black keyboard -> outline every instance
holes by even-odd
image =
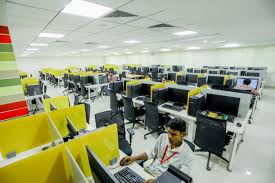
[[[137,97],[136,100],[142,100],[146,97],[141,96],[139,97]]]
[[[114,175],[119,182],[122,183],[143,183],[145,180],[141,177],[128,167],[125,167],[125,168],[114,174]]]
[[[184,107],[176,106],[168,104],[164,104],[163,106],[162,104],[162,107],[172,110],[177,111],[181,111],[185,108]]]

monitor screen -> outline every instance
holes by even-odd
[[[80,75],[75,75],[73,78],[74,82],[79,82],[80,80]]]
[[[87,146],[86,147],[87,153],[88,155],[89,163],[93,177],[95,181],[95,183],[106,183],[104,182],[113,183],[119,183],[119,182],[107,169],[93,151]]]
[[[220,75],[226,75],[226,70],[220,70]]]
[[[153,92],[152,101],[153,102],[158,104],[159,105],[160,105],[168,101],[168,89],[166,88],[161,88],[163,89],[158,89]]]
[[[88,80],[89,82],[88,77],[89,76],[85,76],[80,78],[80,83],[81,81],[84,85],[89,83]]]
[[[119,82],[114,82],[114,92],[118,93],[122,93],[123,91],[123,81],[117,81]]]
[[[159,72],[162,73],[164,72],[164,68],[159,68]]]
[[[189,90],[185,90],[176,88],[168,88],[168,101],[175,102],[185,105],[187,104],[187,102],[188,94]]]
[[[201,70],[194,70],[194,73],[201,73]]]
[[[211,94],[207,94],[206,103],[206,109],[215,112],[221,112],[225,114],[236,116],[238,115],[239,106],[240,102],[240,98],[224,96],[220,95]]]
[[[150,68],[153,70],[150,72],[158,72],[158,67],[157,67]]]
[[[150,67],[143,67],[143,71],[144,73],[148,73],[150,69],[148,68]]]
[[[214,85],[223,85],[224,83],[224,76],[208,76],[208,79],[207,84]]]
[[[108,83],[108,77],[106,76],[99,76],[99,84]]]
[[[258,83],[258,79],[250,79],[251,81],[250,85],[253,89],[257,89]],[[243,84],[244,78],[238,78],[237,81],[237,85],[236,83],[237,86]]]
[[[176,73],[168,73],[168,80],[171,81],[176,81]]]
[[[197,75],[193,74],[187,74],[186,77],[186,82],[189,83],[197,83]]]
[[[139,84],[135,84],[137,85],[128,85],[128,91],[127,96],[131,98],[134,98],[140,96],[141,90],[141,85]]]
[[[88,76],[88,83],[94,84],[94,76]]]
[[[189,73],[193,73],[193,68],[187,68],[187,72]]]
[[[227,75],[233,75],[237,76],[238,74],[238,72],[233,72],[229,71],[228,70]]]
[[[213,71],[209,70],[209,74],[218,74],[218,71]]]
[[[151,88],[152,84],[150,84],[142,83],[141,86],[141,90],[140,95],[150,97],[151,93]]]
[[[260,73],[251,72],[247,72],[247,76],[258,77],[260,76]]]

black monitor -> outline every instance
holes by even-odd
[[[128,88],[127,91],[128,89],[127,93],[128,91],[127,95],[128,97],[133,98],[140,96],[141,90],[141,84],[137,84],[135,85],[128,85]]]
[[[108,77],[106,76],[101,76],[97,77],[99,78],[99,84],[108,83]]]
[[[253,89],[257,89],[258,85],[258,81],[260,80],[257,79],[250,79],[251,81],[250,85]],[[245,78],[238,78],[237,81],[236,85],[240,85],[244,83],[243,82]]]
[[[201,69],[196,69],[195,68],[194,73],[201,73]]]
[[[75,136],[79,135],[77,128],[75,126],[69,118],[70,117],[66,116],[67,124],[67,126],[66,124],[68,131],[69,129],[69,133],[72,138]]]
[[[227,75],[233,75],[238,76],[238,72],[229,71],[228,70]]]
[[[224,76],[208,76],[207,84],[212,85],[223,85],[224,83]]]
[[[180,170],[171,165],[169,165],[168,169],[155,180],[154,183],[186,183],[192,183],[192,177],[189,176]]]
[[[207,78],[205,77],[198,77],[197,87],[198,86],[199,87],[203,86],[207,84]]]
[[[198,78],[196,74],[187,74],[186,77],[186,82],[189,83],[197,83],[197,78]]]
[[[218,74],[218,71],[209,70],[209,74]]]
[[[73,76],[74,78],[73,74],[69,74],[69,76],[68,77],[70,81],[73,81]],[[70,72],[69,71],[69,73],[70,73]]]
[[[189,90],[185,90],[176,88],[168,88],[168,101],[179,103],[184,105],[188,104],[187,103],[188,94]]]
[[[260,73],[254,72],[247,72],[246,74],[247,76],[258,77],[260,76]]]
[[[164,68],[159,68],[159,72],[162,73],[164,73]]]
[[[158,67],[152,67],[151,70],[152,68],[151,72],[158,72]]]
[[[88,76],[88,83],[93,84],[94,84],[94,76]]]
[[[152,98],[152,102],[156,103],[156,104],[160,105],[168,101],[168,89],[166,88],[161,88],[163,89],[158,89],[153,91]]]
[[[144,73],[148,73],[150,71],[149,67],[143,67],[143,71]]]
[[[28,96],[41,95],[43,94],[41,86],[38,84],[36,85],[27,85],[27,88],[26,86]]]
[[[87,154],[88,154],[89,164],[91,169],[92,175],[94,179],[95,183],[119,183],[119,182],[107,169],[96,155],[88,146],[86,146]]]
[[[240,103],[240,98],[225,96],[213,94],[207,94],[206,103],[206,109],[215,112],[221,112],[225,114],[232,115],[237,117]]]
[[[142,82],[141,87],[140,95],[150,97],[151,93],[151,88],[152,84],[144,83],[143,84]]]
[[[186,84],[186,79],[185,75],[178,75],[177,78],[177,84],[180,85],[186,85],[187,83]]]
[[[168,78],[166,78],[170,81],[176,81],[176,73],[168,73]]]
[[[74,75],[73,80],[75,82],[79,82],[80,80],[80,75]]]
[[[201,73],[207,73],[207,69],[201,69]]]
[[[122,93],[123,91],[123,81],[118,81],[114,82],[111,82],[109,85],[109,86],[111,90],[112,91],[116,93]]]
[[[242,76],[246,76],[246,71],[241,71],[240,74]]]
[[[187,68],[187,72],[189,73],[193,73],[193,68]]]
[[[57,110],[57,109],[54,104],[53,104],[50,102],[49,101],[50,107],[50,111],[54,111]]]
[[[226,75],[226,70],[220,70],[220,73],[218,74],[222,75]]]
[[[89,81],[88,76],[82,76],[84,77],[80,77],[80,82],[84,84],[85,85],[89,83]]]

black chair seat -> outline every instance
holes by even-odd
[[[130,145],[126,139],[124,138],[119,138],[119,149],[123,151],[126,155],[131,156],[132,154],[132,150]]]

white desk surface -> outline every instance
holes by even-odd
[[[94,84],[88,85],[84,85],[84,87],[88,89],[95,88],[96,88],[109,85],[109,83],[105,83],[101,84]]]
[[[227,131],[240,134],[244,134],[243,133],[248,122],[248,120],[251,114],[252,110],[249,110],[245,118],[236,118],[234,119],[234,123],[228,122],[227,125]],[[161,112],[170,113],[170,115],[181,118],[185,119],[187,123],[194,122],[196,121],[196,117],[195,117],[188,115],[186,110],[178,111],[176,111],[162,107],[163,103],[162,105],[158,106],[159,111]],[[136,104],[140,105],[144,105],[144,104],[142,100],[138,100],[135,98],[133,98],[133,103]],[[241,127],[239,127],[238,128],[237,123],[241,123]],[[167,102],[164,104],[172,104],[171,102]]]
[[[126,167],[128,167],[144,179],[146,180],[151,179],[155,179],[155,178],[144,170],[144,168],[143,168],[135,162],[127,166],[120,166],[119,163],[120,159],[121,159],[126,156],[122,151],[119,151],[120,157],[117,163],[111,166],[108,166],[107,169],[113,174],[114,174]],[[111,168],[114,167],[116,168]]]

